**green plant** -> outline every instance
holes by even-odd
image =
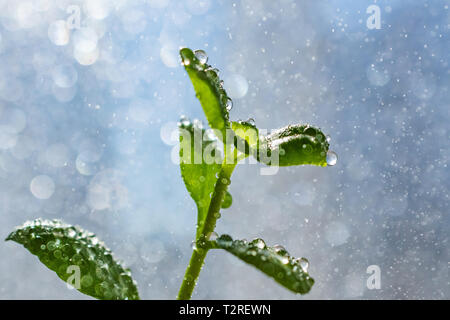
[[[262,239],[255,239],[250,242],[243,240],[234,240],[228,235],[218,236],[214,231],[221,210],[230,207],[233,199],[227,189],[231,182],[231,175],[237,163],[250,156],[269,166],[287,166],[308,164],[321,166],[332,165],[336,162],[336,155],[329,148],[328,140],[320,130],[308,125],[290,125],[263,136],[252,121],[229,121],[229,112],[232,103],[222,86],[217,70],[208,65],[206,53],[201,50],[193,51],[184,47],[180,52],[182,62],[189,76],[212,131],[203,130],[200,122],[182,118],[179,124],[180,134],[180,167],[182,177],[187,189],[197,206],[197,227],[192,255],[179,291],[178,299],[190,299],[206,256],[209,250],[220,249],[227,251],[249,264],[257,268],[291,291],[302,294],[309,292],[314,282],[307,272],[308,262],[305,258],[293,259],[282,246],[276,245],[269,248]],[[51,270],[55,271],[60,278],[75,287],[81,292],[99,299],[139,299],[136,283],[132,280],[130,272],[115,261],[109,249],[92,234],[57,220],[37,220],[26,223],[10,234],[6,240],[12,240],[24,246]],[[220,140],[223,144],[223,153],[218,146]]]

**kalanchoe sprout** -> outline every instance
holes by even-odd
[[[215,231],[217,221],[221,216],[221,210],[231,207],[233,201],[228,189],[231,183],[231,176],[238,161],[251,155],[263,163],[273,166],[287,166],[308,164],[322,166],[335,164],[338,156],[329,149],[329,139],[318,129],[308,125],[290,125],[262,137],[253,120],[230,122],[228,117],[233,103],[223,88],[223,82],[219,78],[219,71],[207,64],[208,60],[207,54],[202,50],[193,51],[184,47],[180,52],[182,62],[189,76],[212,131],[206,130],[200,120],[191,120],[183,115],[178,124],[180,135],[180,164],[181,176],[190,195],[197,205],[197,226],[195,238],[192,242],[192,256],[179,291],[177,299],[190,299],[208,251],[212,249],[222,249],[260,270],[286,288],[296,293],[304,294],[310,291],[315,281],[308,274],[309,261],[305,258],[297,259],[291,256],[284,247],[277,245],[269,247],[260,237],[249,242],[245,240],[235,240],[229,235],[218,236]],[[115,260],[110,250],[91,233],[57,220],[44,220],[38,219],[26,223],[10,234],[6,239],[20,243],[63,280],[69,282],[71,276],[70,272],[78,272],[79,278],[74,285],[80,292],[99,299],[139,299],[136,283],[132,280],[130,272]],[[222,155],[217,144],[219,136],[224,145]],[[227,152],[232,153],[233,163],[228,163]],[[231,129],[233,139],[229,139],[227,134]]]
[[[242,240],[233,240],[229,234],[211,238],[215,228],[217,220],[221,217],[220,210],[231,206],[231,196],[227,191],[235,164],[226,163],[228,146],[233,145],[234,160],[241,160],[250,155],[265,164],[272,166],[314,165],[321,166],[334,165],[333,155],[329,149],[329,140],[319,129],[309,125],[291,125],[277,130],[265,136],[260,136],[260,132],[253,119],[230,122],[228,117],[233,103],[227,96],[217,70],[208,65],[206,53],[200,50],[194,51],[184,48],[180,50],[182,62],[190,78],[211,128],[222,131],[222,140],[224,144],[224,160],[221,165],[214,167],[203,163],[195,174],[181,163],[181,172],[187,188],[198,207],[198,225],[195,244],[202,250],[194,250],[178,295],[178,299],[190,299],[208,250],[213,249],[223,249],[260,270],[291,291],[303,294],[308,293],[314,282],[307,272],[309,264],[305,258],[298,259],[291,257],[284,247],[277,245],[269,248],[261,238],[249,242]],[[210,197],[200,201],[205,193],[200,187],[195,190],[192,186],[198,175],[203,174],[210,170],[211,179],[208,189]],[[232,140],[226,132],[230,127],[233,131]],[[207,209],[200,204],[205,202],[209,203]]]

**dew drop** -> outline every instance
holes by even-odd
[[[302,268],[303,272],[307,273],[308,271],[309,266],[309,262],[306,258],[302,257],[303,258],[298,259],[298,261],[297,261],[301,268]]]
[[[264,249],[266,246],[265,242],[263,242],[265,241],[259,238],[255,238],[257,239],[254,239],[251,243],[256,246],[256,247],[260,249]]]
[[[189,126],[190,122],[189,118],[188,118],[185,116],[181,116],[180,118],[179,125],[180,127],[184,127]]]
[[[274,244],[273,249],[275,252],[276,253],[281,255],[284,256],[288,254],[287,250],[282,246],[280,245],[275,245]]]
[[[281,259],[281,262],[284,264],[288,264],[289,262],[289,258],[287,256],[283,256]]]
[[[208,59],[208,57],[205,51],[201,50],[195,50],[194,53],[195,57],[198,59],[201,64],[203,64],[207,63]]]
[[[228,99],[226,103],[226,109],[227,111],[231,111],[233,107],[233,101],[230,99]]]
[[[209,241],[214,241],[218,238],[218,234],[215,232],[212,232],[208,233],[207,237]]]
[[[191,243],[191,247],[193,250],[197,250],[197,246],[195,241],[192,241]]]
[[[326,161],[328,166],[334,166],[337,162],[337,154],[334,152],[329,150],[327,153],[326,157]]]
[[[329,144],[331,140],[331,136],[328,135],[326,136],[326,140]]]
[[[249,118],[246,122],[251,125],[254,126],[256,125],[255,120],[253,118]]]

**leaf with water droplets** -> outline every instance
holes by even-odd
[[[136,283],[132,280],[130,271],[122,267],[114,258],[110,250],[92,234],[77,227],[66,224],[58,220],[44,220],[38,219],[26,223],[7,236],[6,241],[11,240],[21,244],[40,260],[46,266],[57,273],[60,278],[83,293],[98,299],[117,300],[135,300],[139,299]]]
[[[235,142],[235,146],[236,146],[238,150],[247,155],[250,154],[256,155],[258,149],[259,141],[259,132],[252,119],[245,121],[232,121],[232,128],[237,138]]]
[[[229,102],[230,100],[222,86],[222,84],[216,70],[206,63],[207,59],[206,54],[203,50],[198,50],[195,52],[188,48],[184,48],[180,50],[182,62],[189,76],[194,88],[196,95],[200,102],[209,124],[211,128],[219,130],[223,133],[221,137],[226,138],[226,130],[229,126]]]
[[[197,240],[203,227],[211,200],[211,196],[214,190],[215,185],[218,179],[218,175],[221,168],[222,156],[217,148],[217,139],[207,135],[207,131],[203,129],[198,121],[191,121],[184,119],[179,122],[180,132],[180,167],[183,180],[188,191],[195,202],[198,210],[197,223]]]
[[[288,289],[296,293],[305,294],[309,292],[313,285],[314,281],[307,272],[308,264],[305,258],[296,259],[290,256],[284,248],[279,246],[268,247],[262,239],[256,239],[250,242],[242,240],[234,240],[228,235],[221,235],[214,243],[216,248],[223,249],[231,253],[245,262],[252,265],[260,270]]]
[[[259,143],[259,148],[257,156],[258,160],[266,164],[278,166],[308,165],[327,166],[327,154],[329,151],[329,144],[326,137],[320,129],[307,125],[289,125],[289,126],[279,129],[261,139]]]

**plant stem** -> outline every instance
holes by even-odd
[[[218,177],[205,221],[199,237],[202,241],[207,240],[210,233],[214,231],[217,219],[220,217],[220,213],[221,205],[229,184],[232,173],[236,165],[236,161],[232,164],[227,164],[225,159]],[[189,300],[191,297],[208,251],[208,249],[202,248],[195,248],[193,252],[182,283],[179,292],[177,299],[180,300]]]

